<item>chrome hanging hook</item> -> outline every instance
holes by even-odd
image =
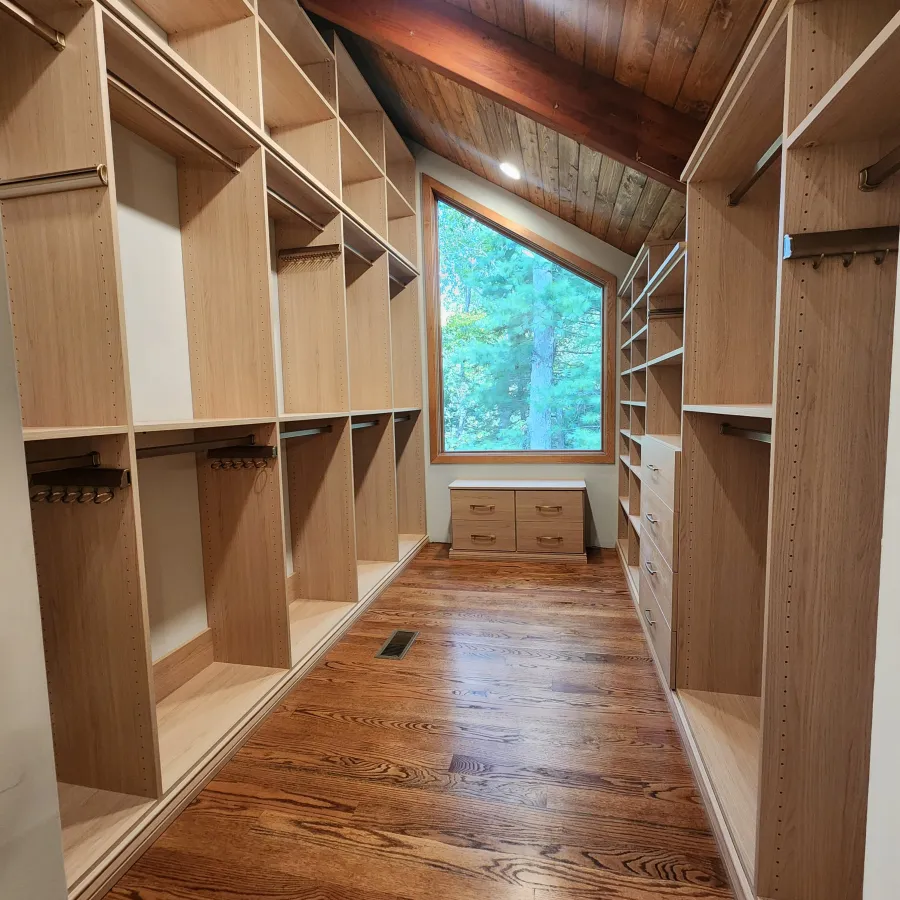
[[[857,255],[857,251],[853,251],[851,254],[847,254],[843,255],[842,260],[844,268],[848,268],[852,265],[855,260]]]

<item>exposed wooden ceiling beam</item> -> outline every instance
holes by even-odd
[[[562,58],[442,0],[302,0],[307,9],[397,55],[430,68],[670,186],[684,190],[679,177],[703,129],[701,123],[638,92]]]

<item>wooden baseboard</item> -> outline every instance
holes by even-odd
[[[506,561],[512,560],[527,561],[558,562],[587,562],[587,554],[551,553],[543,553],[507,551],[454,550],[450,548],[449,555],[450,559],[460,559]]]
[[[96,864],[69,888],[68,900],[95,900],[108,892],[124,873],[216,775],[264,721],[267,716],[319,661],[392,582],[412,561],[429,539],[424,536],[407,555],[397,563],[388,576],[356,604],[347,618],[316,647],[300,661],[250,710],[233,727],[198,763],[177,782],[98,860]]]
[[[214,662],[212,630],[208,628],[192,639],[153,663],[153,673],[156,701],[158,703]]]
[[[637,586],[632,584],[628,565],[618,544],[617,549],[620,562],[651,657],[679,734],[696,782],[732,888],[737,900],[758,900],[748,878],[733,840],[704,762],[677,694],[670,689],[667,677],[657,659],[652,642],[647,634],[643,618],[640,614]]]

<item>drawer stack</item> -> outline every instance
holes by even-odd
[[[451,557],[498,559],[503,557],[514,558],[585,560],[585,483],[581,481],[458,481],[451,483],[452,544]]]
[[[639,594],[639,605],[644,624],[659,663],[669,682],[673,683],[674,610],[677,602],[677,518],[678,500],[677,493],[680,450],[670,441],[649,436],[643,441]]]

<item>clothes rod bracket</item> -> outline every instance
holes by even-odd
[[[64,35],[40,20],[11,0],[0,0],[0,11],[4,11],[14,19],[51,45],[56,50],[62,52],[66,47],[66,39]]]
[[[279,440],[288,440],[332,432],[332,425],[322,426],[282,433]]]
[[[764,443],[771,444],[772,436],[770,432],[765,432],[731,425],[723,422],[719,430],[722,435],[730,436]]]
[[[826,257],[842,257],[844,268],[850,268],[858,255],[875,255],[875,265],[882,265],[891,251],[897,251],[900,231],[897,226],[889,226],[824,232],[789,234],[784,235],[783,259],[787,260],[814,259],[813,268],[818,269]]]
[[[38,175],[0,181],[0,200],[6,200],[62,192],[103,187],[109,184],[107,165],[102,164],[92,167]]]
[[[877,162],[860,170],[858,187],[861,191],[868,192],[874,191],[888,179],[900,170],[900,147],[897,147]]]
[[[728,196],[728,207],[736,207],[751,189],[774,164],[781,159],[783,142],[783,136],[779,136],[760,158],[756,163],[751,174],[738,185]]]

